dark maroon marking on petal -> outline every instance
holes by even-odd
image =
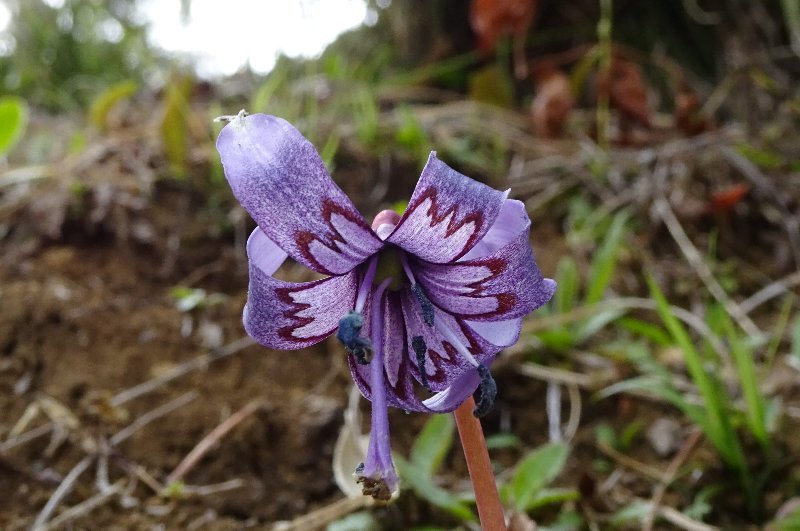
[[[294,321],[294,325],[280,328],[277,332],[280,337],[288,341],[321,341],[330,335],[330,332],[302,339],[295,337],[292,333],[298,328],[300,328],[314,321],[314,317],[302,317],[297,314],[311,307],[309,303],[300,303],[296,302],[292,299],[291,294],[309,289],[317,285],[327,279],[322,279],[305,286],[303,289],[293,288],[276,288],[275,292],[280,300],[286,304],[290,308],[283,311],[283,316]]]
[[[451,261],[456,261],[468,252],[478,240],[484,221],[483,213],[479,211],[472,212],[459,221],[458,208],[458,204],[453,205],[451,208],[443,212],[439,212],[439,208],[437,200],[438,191],[432,186],[423,191],[414,202],[409,205],[406,217],[410,217],[410,214],[415,210],[427,199],[431,199],[431,205],[428,212],[432,220],[431,227],[440,223],[452,212],[452,216],[445,233],[448,238],[464,225],[470,222],[475,223],[475,229],[465,244],[463,249]]]
[[[517,295],[508,292],[496,294],[488,294],[484,293],[487,282],[505,271],[508,265],[507,260],[499,257],[480,259],[474,261],[474,264],[487,267],[490,271],[491,275],[483,279],[467,285],[467,287],[474,290],[466,296],[494,297],[498,301],[498,306],[494,311],[481,314],[471,315],[468,318],[488,318],[504,314],[512,309],[517,303]]]
[[[329,198],[325,198],[322,203],[322,215],[328,227],[328,231],[324,236],[324,240],[320,238],[314,233],[307,231],[297,231],[294,236],[295,242],[302,256],[317,268],[321,272],[327,274],[334,274],[319,263],[310,250],[310,246],[313,241],[318,241],[323,245],[336,252],[341,253],[339,245],[348,243],[338,230],[334,227],[331,218],[334,213],[340,215],[349,221],[358,225],[369,233],[373,231],[360,215],[354,213],[348,209],[339,205]]]

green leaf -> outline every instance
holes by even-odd
[[[661,327],[632,317],[623,317],[617,320],[618,325],[634,333],[642,336],[650,340],[654,343],[660,346],[665,346],[671,343],[670,337]]]
[[[636,501],[617,511],[611,519],[611,523],[615,525],[623,524],[635,520],[642,521],[651,512],[651,503],[643,501]]]
[[[560,259],[558,263],[556,276],[558,284],[558,288],[553,297],[555,307],[558,313],[566,313],[570,311],[576,306],[579,286],[579,275],[577,266],[574,260],[570,256],[565,256]]]
[[[486,437],[486,444],[488,449],[519,448],[522,444],[520,438],[511,433],[498,433]]]
[[[339,148],[341,140],[340,136],[337,132],[333,132],[328,137],[320,153],[320,156],[329,172],[329,173],[333,173],[334,168],[333,165],[334,159]]]
[[[471,509],[462,503],[451,493],[435,484],[427,474],[417,466],[395,454],[394,459],[397,470],[402,480],[422,499],[438,507],[463,520],[476,521],[475,516]]]
[[[576,489],[556,488],[545,488],[538,492],[529,503],[528,510],[530,510],[547,505],[550,505],[564,503],[570,501],[576,501],[580,499],[580,494]]]
[[[127,80],[112,85],[98,95],[93,101],[90,106],[89,113],[89,120],[94,126],[103,131],[107,130],[108,124],[108,116],[110,112],[116,104],[130,97],[138,90],[138,86],[136,82],[132,80]]]
[[[365,511],[361,511],[346,516],[329,524],[325,531],[380,531],[381,527],[380,523],[372,513]]]
[[[452,415],[443,414],[441,415],[431,415],[429,419],[415,440],[410,452],[410,459],[413,464],[425,472],[429,476],[434,474],[438,469],[447,453],[452,446],[455,423]]]
[[[769,531],[792,531],[800,529],[800,507],[790,512],[786,515],[777,520],[773,521],[765,528]]]
[[[511,108],[514,103],[514,83],[507,71],[498,63],[494,62],[476,71],[470,75],[468,91],[470,98],[476,101],[492,104],[505,108]]]
[[[17,97],[7,96],[0,98],[0,156],[3,156],[13,148],[22,136],[27,125],[27,118],[28,116],[27,107],[24,101]]]
[[[764,169],[777,169],[781,167],[784,161],[780,155],[776,153],[757,148],[757,147],[745,144],[741,144],[737,147],[737,151],[751,162]]]
[[[796,361],[800,361],[800,316],[797,316],[791,328],[790,334],[791,338],[791,342],[790,353],[796,360]]]
[[[516,509],[522,512],[528,511],[539,492],[559,475],[565,464],[569,451],[569,447],[562,443],[544,445],[528,454],[519,464],[511,483],[511,491]]]
[[[600,301],[605,290],[609,284],[616,266],[617,256],[626,232],[626,223],[629,215],[625,212],[621,212],[615,216],[602,243],[598,249],[591,265],[587,283],[585,304],[592,304]]]
[[[573,333],[573,344],[579,344],[594,336],[607,325],[615,321],[625,313],[625,310],[611,309],[601,311],[590,317],[580,322]]]
[[[188,111],[187,96],[191,86],[191,80],[179,79],[172,82],[167,89],[166,103],[161,125],[161,131],[163,146],[172,171],[182,178],[186,173],[189,147],[188,132]]]
[[[537,526],[537,531],[577,531],[585,529],[586,527],[584,520],[578,512],[574,511],[565,511],[561,510],[553,524],[545,526]]]

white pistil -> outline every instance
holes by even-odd
[[[412,285],[416,284],[416,280],[408,262],[405,252],[401,251],[399,254],[401,263],[404,271],[409,280]]]

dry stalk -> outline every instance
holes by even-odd
[[[761,336],[762,332],[740,307],[740,306],[730,299],[725,291],[716,279],[697,249],[690,240],[668,203],[663,197],[657,197],[654,204],[656,211],[661,218],[689,264],[694,270],[714,298],[724,307],[726,311],[739,325],[747,333],[753,337]]]
[[[353,512],[372,505],[375,503],[373,498],[365,496],[351,498],[345,498],[289,521],[279,522],[272,526],[271,531],[303,531],[320,528]]]
[[[151,422],[158,419],[187,404],[196,398],[198,394],[196,391],[190,391],[156,408],[145,413],[132,422],[132,423],[112,436],[109,440],[110,446],[116,446],[131,436],[139,430]]]
[[[660,504],[667,489],[674,479],[680,469],[694,450],[702,436],[701,430],[696,430],[691,433],[681,449],[676,455],[670,463],[666,471],[665,479],[656,486],[650,501],[650,508],[642,526],[644,531],[651,531],[655,520],[656,512],[661,508]]]
[[[76,519],[87,515],[97,508],[107,502],[115,495],[121,492],[125,484],[124,480],[120,480],[94,496],[66,510],[39,528],[42,531],[48,531],[63,528],[64,525]]]
[[[95,456],[86,456],[73,467],[58,486],[34,521],[31,527],[31,531],[39,531],[43,530],[50,517],[62,500],[72,489],[79,478],[89,467],[95,459]]]
[[[109,404],[116,407],[145,394],[151,392],[168,383],[195,370],[205,367],[211,362],[223,359],[255,344],[254,340],[247,336],[239,339],[219,349],[204,354],[180,364],[161,375],[157,377],[120,392],[110,399]]]
[[[766,286],[743,301],[740,305],[741,310],[749,315],[754,309],[772,299],[786,293],[793,288],[800,285],[800,271],[797,271],[777,281],[771,283]]]
[[[609,457],[618,463],[645,476],[660,482],[664,482],[667,478],[667,474],[659,469],[640,462],[622,453],[602,442],[598,442],[596,447]]]
[[[215,428],[207,435],[195,446],[169,475],[166,480],[166,484],[169,485],[182,479],[212,447],[218,443],[225,435],[249,416],[264,406],[263,400],[255,400],[248,403],[229,417]]]

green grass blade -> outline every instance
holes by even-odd
[[[739,377],[739,381],[746,404],[746,418],[748,426],[753,435],[763,447],[768,447],[770,443],[770,437],[767,429],[764,399],[758,387],[758,379],[752,351],[738,335],[729,317],[721,322],[731,348],[734,363]]]
[[[722,395],[717,392],[718,386],[714,384],[704,367],[704,361],[698,351],[694,346],[686,330],[670,310],[669,305],[663,293],[659,288],[652,277],[648,275],[646,279],[652,295],[656,302],[658,314],[675,341],[682,350],[688,371],[700,394],[704,401],[708,415],[708,422],[703,426],[706,434],[726,461],[735,468],[743,472],[746,468],[745,461],[738,438],[730,423],[727,413],[727,409],[722,402]]]
[[[623,212],[615,216],[602,243],[598,249],[589,271],[585,303],[592,304],[600,301],[604,292],[611,280],[616,266],[618,254],[626,231],[627,213]]]
[[[579,287],[579,274],[577,266],[574,260],[570,256],[565,256],[559,260],[557,267],[557,272],[556,277],[558,284],[558,288],[553,296],[553,303],[558,313],[566,313],[572,310],[576,306]]]

